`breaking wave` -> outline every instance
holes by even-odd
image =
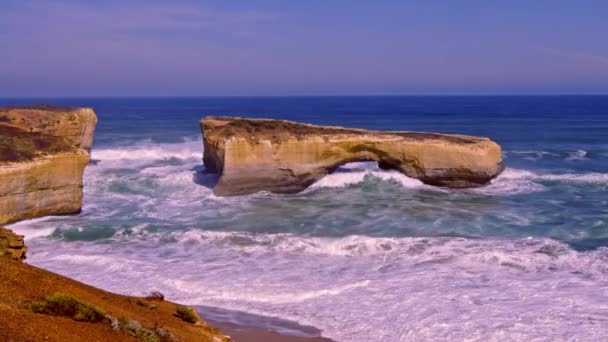
[[[582,160],[587,159],[588,152],[584,150],[576,150],[578,151],[570,152],[568,154],[568,158],[565,159],[572,160]]]
[[[187,140],[183,143],[161,144],[157,144],[142,142],[130,146],[115,148],[102,148],[92,150],[91,159],[104,162],[113,162],[120,161],[124,162],[135,161],[149,161],[164,160],[172,158],[181,159],[202,159],[202,143],[197,140]]]
[[[489,195],[509,195],[522,194],[542,191],[546,189],[543,183],[548,182],[556,182],[571,183],[583,185],[588,184],[608,184],[608,173],[579,173],[545,174],[526,170],[508,168],[487,186],[475,189],[463,190],[450,190],[454,192],[461,191]],[[421,181],[406,176],[395,170],[385,171],[368,166],[365,168],[349,167],[326,176],[312,185],[311,189],[347,187],[362,183],[368,180],[372,180],[392,182],[405,188],[414,189],[421,189],[435,191],[449,191],[447,190],[425,185]]]
[[[590,252],[577,252],[562,243],[550,239],[482,240],[459,238],[379,238],[363,236],[349,236],[337,238],[299,236],[291,234],[257,234],[234,232],[189,231],[166,233],[151,233],[143,229],[129,237],[119,234],[112,243],[69,242],[60,240],[34,239],[28,242],[33,247],[28,262],[112,291],[140,296],[151,289],[162,291],[168,299],[195,305],[203,305],[285,318],[320,328],[325,336],[341,341],[397,341],[401,339],[462,339],[474,334],[477,340],[491,340],[506,336],[524,336],[557,340],[574,335],[586,340],[596,340],[605,335],[602,325],[608,318],[604,309],[608,301],[598,294],[608,281],[608,249],[603,248]],[[510,324],[514,317],[525,317],[517,325]],[[559,298],[568,298],[570,305]],[[587,313],[581,317],[581,307]]]

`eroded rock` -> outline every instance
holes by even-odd
[[[207,170],[221,174],[213,193],[221,196],[240,195],[263,191],[279,193],[297,193],[343,164],[359,161],[378,161],[380,168],[397,170],[430,185],[454,188],[480,187],[487,184],[503,170],[501,147],[490,139],[482,137],[415,132],[376,131],[312,125],[280,120],[221,117],[206,117],[200,121],[204,144],[204,163]]]
[[[27,247],[25,246],[23,236],[15,234],[10,230],[0,226],[0,257],[8,257],[11,259],[19,261],[25,260],[26,258]]]
[[[0,108],[0,224],[48,215],[80,213],[82,202],[83,172],[90,159],[88,152],[92,145],[94,128],[97,122],[96,114],[89,108],[72,108],[39,106],[35,107]]]

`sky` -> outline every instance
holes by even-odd
[[[172,1],[142,0],[0,0],[0,97],[141,96],[232,96],[498,94],[608,94],[608,1],[517,0],[507,1],[434,1],[281,0],[215,1],[176,0]]]

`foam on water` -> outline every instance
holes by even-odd
[[[289,234],[258,234],[192,231],[165,234],[142,232],[136,235],[114,237],[112,243],[65,242],[60,240],[28,239],[32,250],[28,262],[112,291],[140,295],[152,290],[161,290],[169,299],[191,304],[213,306],[290,319],[322,329],[324,335],[343,341],[475,340],[518,340],[522,338],[546,340],[601,340],[608,332],[606,307],[608,303],[608,249],[582,253],[573,251],[566,245],[547,239],[501,240],[474,240],[459,238],[375,238],[363,236],[349,236],[341,238],[321,238],[297,236]]]
[[[337,188],[346,187],[362,183],[367,180],[377,180],[395,183],[405,188],[414,189],[423,189],[429,191],[448,191],[448,190],[425,185],[420,181],[416,179],[408,177],[398,171],[392,170],[380,170],[375,163],[367,163],[351,163],[343,166],[333,173],[328,175],[311,185],[310,189],[327,188]],[[497,195],[508,195],[541,191],[545,188],[540,184],[535,183],[533,180],[540,176],[528,171],[507,168],[499,177],[492,181],[491,185],[480,189],[469,190],[480,194]]]
[[[567,154],[569,155],[567,159],[570,160],[582,160],[586,159],[588,152],[584,150],[576,150],[578,151],[570,152]]]
[[[357,170],[359,171],[340,172],[336,172],[328,175],[311,185],[311,189],[320,188],[329,188],[344,187],[364,182],[366,179],[371,178],[384,181],[393,182],[398,184],[405,188],[422,188],[426,186],[420,181],[416,179],[408,177],[397,171],[391,170],[386,171],[364,170]]]
[[[605,184],[608,184],[608,173],[586,173],[582,174],[548,174],[539,176],[535,179],[546,181],[571,182],[574,183]]]
[[[188,159],[193,158],[200,159],[202,154],[202,149],[200,141],[196,140],[187,140],[183,143],[169,144],[157,144],[142,142],[132,146],[116,148],[106,148],[94,149],[91,154],[92,160],[102,160],[107,162],[112,161],[119,161],[123,162],[128,161],[160,160],[170,158]]]
[[[466,191],[489,195],[509,195],[531,193],[545,190],[542,181],[600,184],[608,184],[608,173],[587,173],[541,174],[526,170],[506,168],[496,179],[492,180],[490,186]],[[373,179],[391,182],[401,185],[403,188],[420,189],[435,191],[448,191],[446,190],[424,185],[421,181],[408,177],[397,171],[391,170],[381,170],[369,163],[353,163],[346,166],[314,183],[310,188],[337,188],[350,186],[361,183],[368,179]]]

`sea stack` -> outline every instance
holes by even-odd
[[[36,106],[24,107],[0,108],[0,185],[0,224],[4,224],[47,215],[74,214],[80,212],[82,204],[83,172],[90,159],[89,153],[92,143],[97,118],[93,110],[89,108]]]
[[[297,193],[342,165],[350,162],[365,161],[377,161],[380,168],[397,170],[410,177],[416,178],[429,185],[452,188],[465,188],[485,186],[503,170],[501,146],[485,137],[417,132],[393,131],[377,131],[313,125],[281,120],[222,117],[209,116],[200,121],[204,146],[204,166],[209,171],[219,173],[221,177],[214,189],[215,194],[221,196],[241,195],[264,191],[279,193]]]

